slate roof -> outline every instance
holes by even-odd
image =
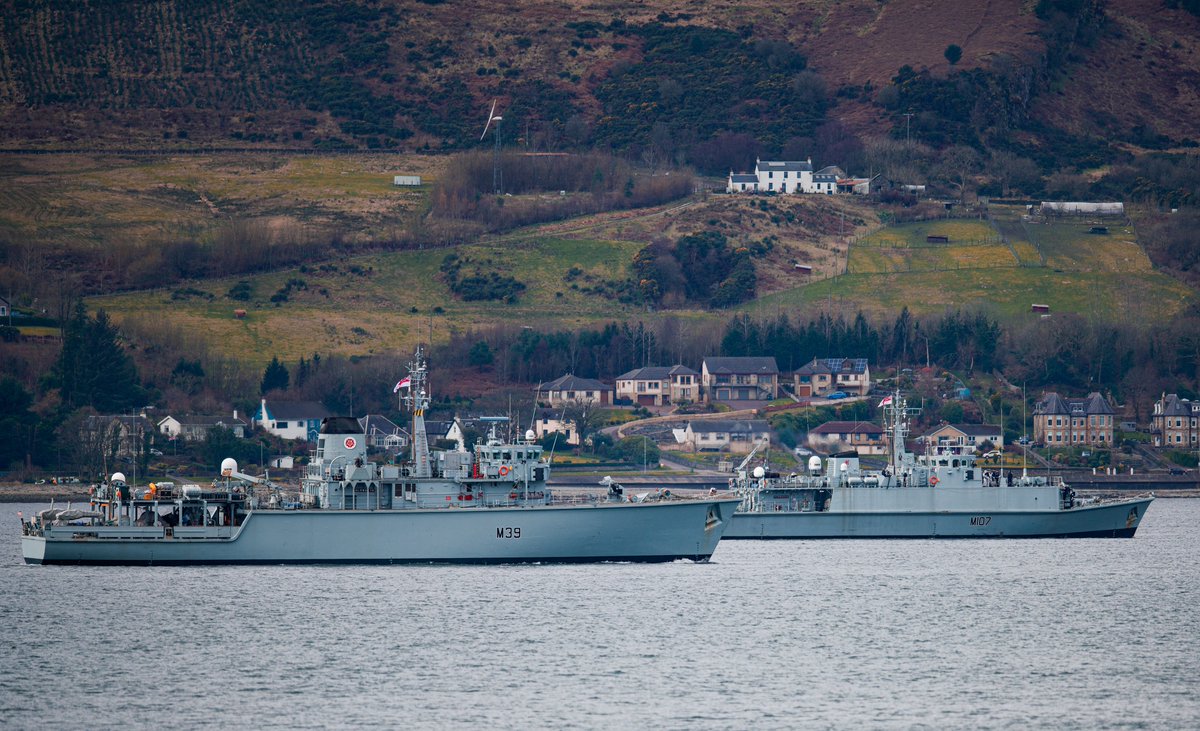
[[[538,385],[538,391],[613,391],[613,387],[594,379],[584,378],[568,374],[549,382]]]
[[[812,172],[812,165],[810,161],[764,161],[758,160],[756,166],[756,171],[767,171]]]
[[[266,400],[266,406],[271,418],[277,421],[321,419],[331,416],[330,412],[319,402],[311,401],[282,401]]]
[[[770,432],[769,422],[765,420],[704,420],[691,422],[690,426],[693,433],[745,433],[758,434]]]
[[[950,427],[957,430],[966,436],[977,437],[991,437],[1000,435],[1000,427],[995,425],[981,424],[953,424],[943,423],[926,432],[924,436],[929,437],[935,433],[947,427]]]
[[[817,173],[813,175],[813,183],[830,182],[836,183],[838,179],[835,174],[827,174]]]
[[[854,434],[883,435],[884,430],[881,426],[868,422],[838,421],[829,421],[809,431],[810,434]]]
[[[1084,398],[1078,399],[1063,398],[1055,392],[1051,392],[1044,395],[1042,399],[1035,405],[1033,415],[1107,415],[1116,413],[1108,402],[1099,392],[1093,392]]]
[[[730,181],[733,183],[757,183],[758,179],[756,175],[751,173],[730,173]]]
[[[675,375],[700,375],[693,370],[681,365],[677,365],[670,367],[663,367],[659,366],[645,367],[632,370],[618,377],[618,380],[666,380]]]
[[[1191,416],[1191,405],[1189,401],[1185,399],[1181,399],[1177,394],[1168,394],[1163,399],[1162,416]]]
[[[831,175],[837,177],[845,177],[845,172],[837,166],[831,165],[823,168],[815,173],[814,176],[819,175]]]
[[[752,373],[761,375],[778,374],[779,371],[774,357],[708,357],[703,360],[709,374],[748,374]]]
[[[241,425],[246,427],[247,423],[243,418],[220,415],[184,415],[182,416],[169,416],[159,421],[159,425],[168,418],[173,418],[181,425],[205,427]]]
[[[808,375],[820,373],[828,373],[832,374],[847,373],[862,374],[867,370],[868,360],[864,358],[828,358],[822,359],[814,358],[813,361],[800,368],[797,372],[803,375]]]

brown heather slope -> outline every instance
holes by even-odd
[[[752,39],[785,39],[798,46],[832,91],[845,86],[883,88],[903,64],[944,76],[950,69],[942,53],[952,43],[964,49],[957,69],[968,69],[1006,58],[1025,64],[1045,53],[1034,0],[853,0],[747,1],[629,2],[531,0],[517,4],[456,0],[433,4],[404,0],[334,5],[380,8],[379,18],[360,24],[344,49],[317,41],[322,23],[295,19],[322,4],[314,0],[287,14],[259,1],[173,0],[130,9],[128,21],[112,18],[112,10],[62,8],[43,0],[28,13],[14,9],[0,26],[0,144],[10,147],[77,146],[128,147],[304,147],[340,134],[337,116],[310,98],[290,96],[282,77],[332,62],[379,98],[402,101],[394,122],[416,134],[397,143],[405,150],[469,143],[465,121],[460,131],[421,129],[423,105],[442,105],[442,126],[476,113],[481,122],[489,100],[524,82],[543,82],[555,93],[566,94],[592,124],[603,114],[592,92],[619,62],[639,59],[637,39],[606,30],[614,19],[634,26],[658,21],[738,30]],[[1161,0],[1109,0],[1107,27],[1093,48],[1084,49],[1035,107],[1036,118],[1068,131],[1115,134],[1145,125],[1176,138],[1200,139],[1200,20],[1184,11],[1167,9]],[[892,124],[868,99],[843,100],[829,113],[865,135],[886,132]],[[358,67],[341,59],[376,38],[384,38],[386,66]],[[581,36],[566,24],[595,23],[599,33]],[[426,96],[459,86],[452,99]]]

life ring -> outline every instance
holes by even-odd
[[[502,465],[499,469],[499,475],[502,477],[507,475],[510,471],[508,466]]]
[[[936,486],[939,482],[939,480],[936,475],[931,477],[929,481],[931,486]]]

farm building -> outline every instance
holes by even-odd
[[[393,185],[395,186],[416,187],[422,185],[421,177],[416,175],[396,175],[393,179]]]

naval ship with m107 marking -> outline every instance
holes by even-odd
[[[1133,537],[1154,496],[1104,501],[1083,501],[1058,477],[989,469],[975,463],[975,455],[963,453],[914,455],[905,448],[909,417],[916,412],[897,393],[882,400],[889,443],[889,464],[882,470],[861,469],[857,452],[849,451],[831,455],[823,463],[820,457],[810,457],[807,473],[783,475],[761,465],[748,472],[744,461],[730,486],[743,500],[724,539],[1129,537]]]
[[[707,561],[727,527],[739,500],[733,496],[684,498],[664,492],[638,498],[627,498],[619,486],[611,485],[607,496],[572,503],[555,500],[546,484],[551,466],[529,432],[524,440],[502,442],[493,427],[490,439],[472,450],[430,450],[423,417],[429,403],[426,367],[419,350],[410,368],[406,401],[412,412],[412,459],[387,465],[368,462],[364,431],[353,417],[332,417],[323,422],[314,459],[303,478],[298,499],[288,499],[268,480],[243,474],[232,459],[222,464],[222,477],[209,488],[160,483],[137,495],[120,474],[96,492],[87,510],[48,509],[22,522],[22,550],[26,563],[124,565],[380,563],[662,562],[680,559]]]

